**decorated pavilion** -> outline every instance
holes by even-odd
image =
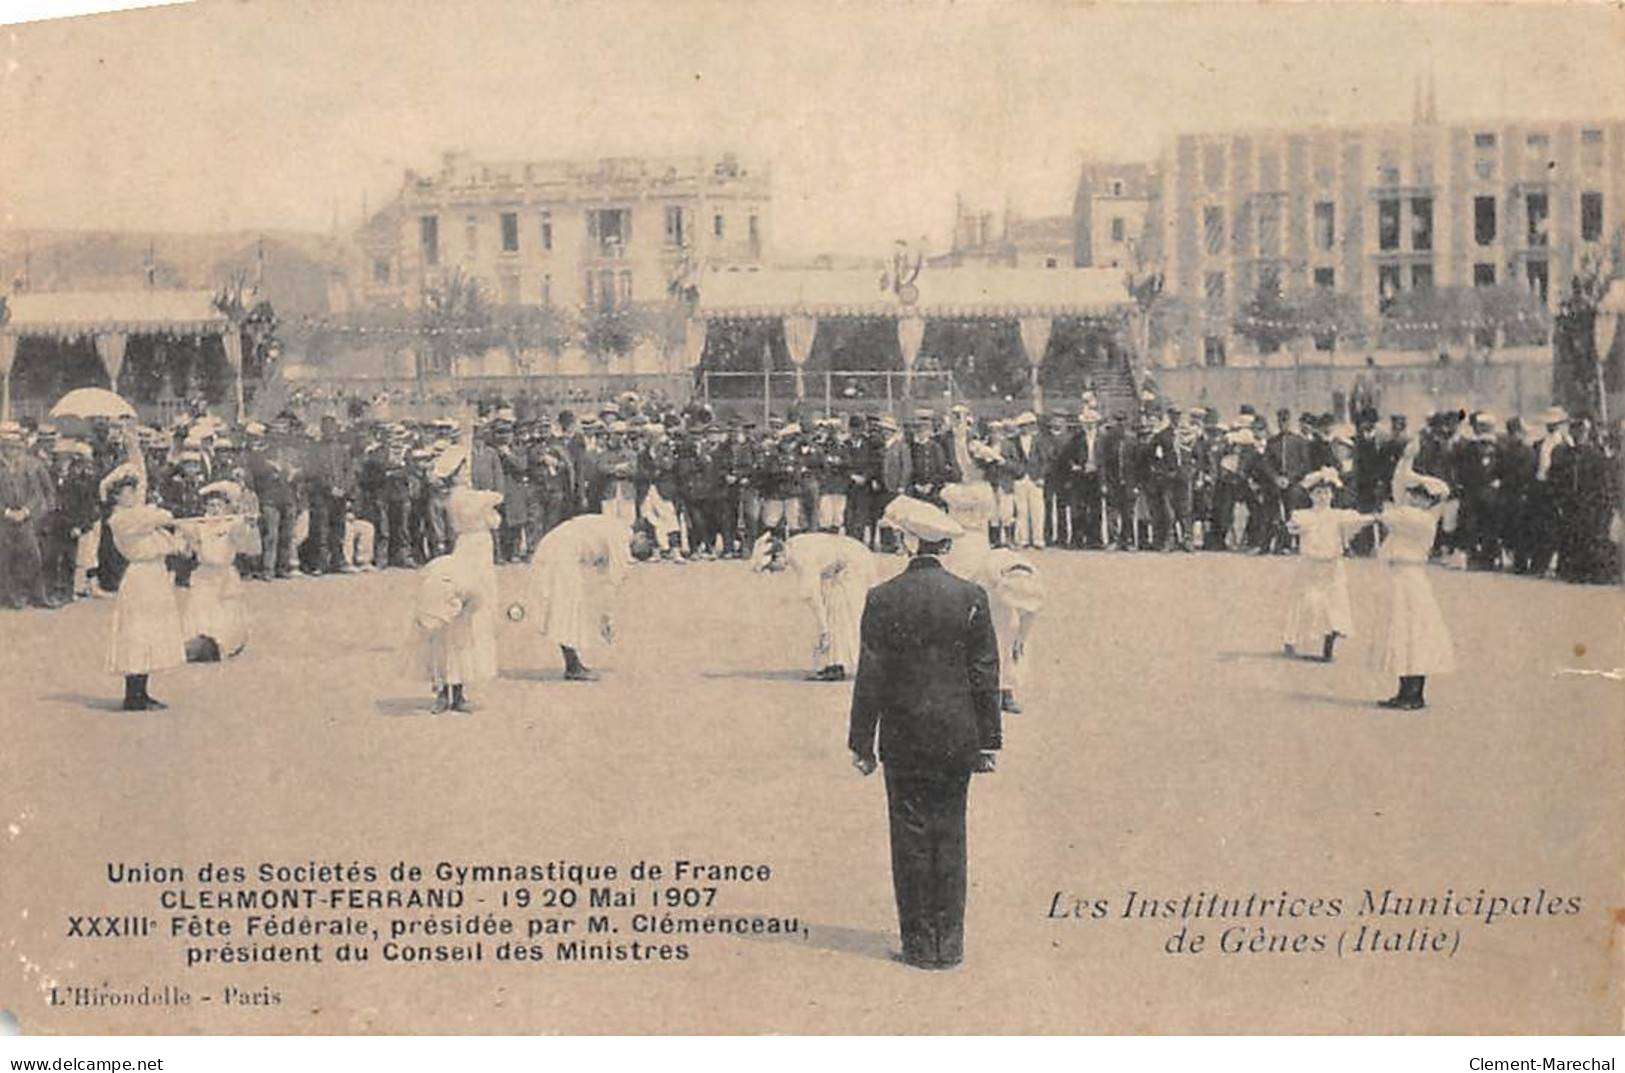
[[[905,273],[870,270],[722,270],[709,272],[698,280],[698,297],[685,341],[688,366],[700,367],[708,333],[718,324],[734,321],[779,321],[794,376],[796,398],[806,397],[804,370],[821,324],[841,317],[893,320],[905,375],[912,378],[929,320],[1007,320],[1018,325],[1022,350],[1027,360],[1034,408],[1042,408],[1038,374],[1048,354],[1053,327],[1061,319],[1104,321],[1127,338],[1134,334],[1131,328],[1136,307],[1120,269],[1027,269],[979,267],[916,268]]]
[[[126,292],[73,292],[17,293],[0,302],[0,406],[6,419],[11,419],[13,376],[20,371],[19,352],[26,354],[33,380],[49,385],[45,392],[55,395],[81,386],[102,386],[121,391],[121,378],[129,379],[126,363],[133,341],[144,347],[172,345],[197,354],[218,347],[231,374],[239,413],[242,409],[243,345],[239,322],[226,314],[215,294],[200,290],[146,290]]]

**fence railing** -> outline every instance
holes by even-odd
[[[946,406],[958,400],[953,374],[945,371],[915,372],[911,376],[901,371],[860,371],[822,370],[805,372],[801,381],[802,394],[798,397],[796,375],[791,372],[728,372],[706,371],[701,374],[700,392],[704,401],[714,408],[757,411],[764,417],[787,412],[793,404],[828,416],[838,413],[898,413],[911,406]]]

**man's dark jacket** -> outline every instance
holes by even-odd
[[[850,719],[849,747],[861,757],[874,759],[877,727],[880,760],[897,770],[947,773],[972,771],[981,752],[1000,748],[1001,732],[998,649],[986,594],[980,586],[952,575],[933,557],[916,557],[902,574],[870,591],[862,619],[861,648]]]

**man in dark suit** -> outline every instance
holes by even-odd
[[[993,754],[1001,745],[1000,691],[997,644],[986,592],[979,586],[951,575],[938,559],[963,530],[941,510],[916,499],[901,496],[888,507],[884,520],[918,543],[907,571],[870,591],[862,619],[861,648],[850,718],[849,744],[857,770],[868,776],[883,761],[890,823],[893,877],[902,939],[902,960],[915,968],[950,969],[962,960],[966,873],[966,798],[971,773],[993,771]]]

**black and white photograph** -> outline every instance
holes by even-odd
[[[1625,10],[1617,4],[1268,4],[395,0],[202,0],[0,26],[0,1004],[8,1036],[779,1035],[1613,1036],[1621,1030],[1625,926]]]

